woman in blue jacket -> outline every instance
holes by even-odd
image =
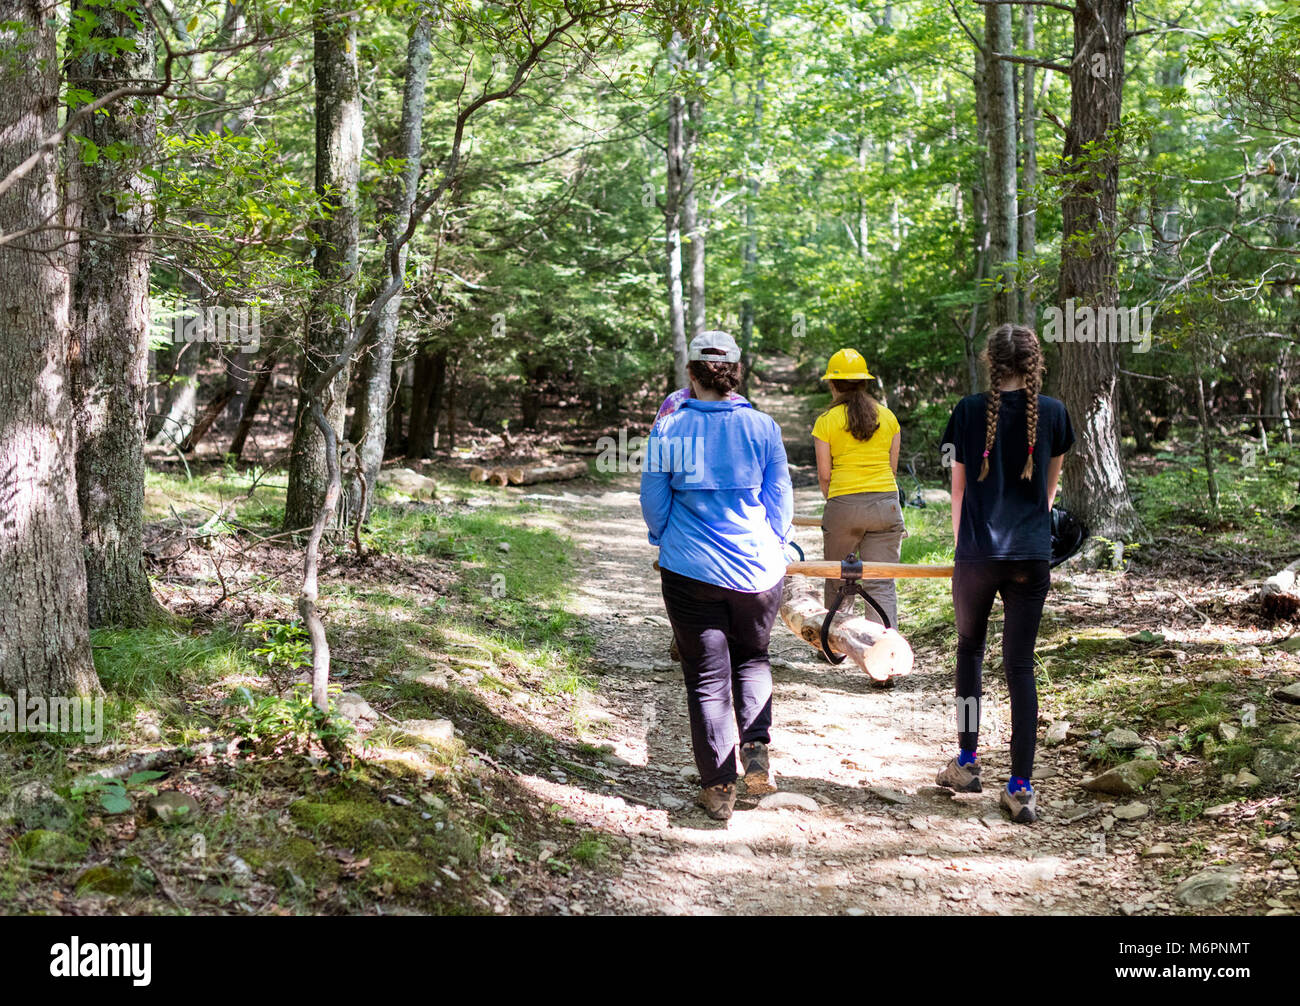
[[[785,450],[777,423],[742,399],[729,398],[741,381],[740,349],[727,333],[707,332],[693,339],[688,355],[692,397],[656,423],[645,449],[640,500],[651,544],[658,546],[663,598],[681,656],[687,690],[693,749],[702,787],[698,802],[714,820],[728,820],[734,808],[736,779],[743,772],[749,794],[774,791],[767,749],[770,739],[772,682],[768,651],[770,631],[781,602],[785,566],[784,535],[793,515],[793,500]]]

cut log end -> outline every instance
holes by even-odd
[[[830,628],[829,639],[832,653],[845,655],[860,669],[876,681],[883,682],[911,672],[914,665],[914,656],[907,641],[897,632],[860,615],[837,614]],[[786,578],[780,614],[786,625],[813,648],[821,651],[820,630],[826,614],[818,586],[806,577],[793,576]]]

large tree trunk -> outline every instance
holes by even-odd
[[[668,96],[668,128],[665,194],[665,237],[669,319],[673,357],[674,386],[679,388],[687,385],[687,343],[682,270],[682,202],[684,194],[684,131],[685,101],[675,92]],[[670,64],[678,61],[680,42],[675,39],[670,47]]]
[[[144,415],[148,385],[150,228],[152,224],[154,183],[141,169],[140,158],[154,155],[156,127],[152,98],[123,99],[87,119],[73,132],[74,143],[68,158],[70,224],[74,227],[75,268],[71,317],[74,367],[71,376],[79,438],[76,469],[86,568],[89,625],[145,625],[161,613],[152,595],[143,559]],[[133,81],[148,80],[154,75],[155,43],[152,22],[138,10],[95,6],[92,40],[132,39],[133,48],[94,48],[67,63],[68,83],[96,98]],[[78,137],[94,143],[99,150],[134,149],[134,155],[118,158],[102,155],[89,164],[79,155]],[[76,0],[73,11],[92,12],[81,0]]]
[[[372,345],[368,375],[358,409],[360,457],[366,483],[365,500],[372,501],[375,497],[376,479],[384,457],[391,390],[391,374],[401,303],[400,291],[383,305]],[[418,20],[411,31],[408,46],[400,134],[400,155],[405,162],[394,200],[393,219],[389,226],[387,262],[392,253],[392,244],[405,230],[409,222],[420,174],[422,126],[431,53],[431,28],[425,20]],[[350,481],[350,511],[356,516],[360,508],[361,488],[353,477]],[[405,273],[409,245],[404,243],[396,253],[396,269],[399,275]]]
[[[1071,66],[1071,118],[1062,152],[1065,192],[1062,203],[1063,233],[1059,295],[1063,305],[1072,298],[1078,307],[1114,306],[1118,297],[1115,259],[1118,158],[1113,135],[1119,126],[1123,80],[1126,0],[1077,0],[1074,17],[1075,54]],[[1063,481],[1065,504],[1094,534],[1121,539],[1133,532],[1137,524],[1120,459],[1115,396],[1118,361],[1118,343],[1064,341],[1059,344],[1061,367],[1060,391],[1078,436],[1075,446],[1066,456]]]
[[[1018,249],[1017,143],[1015,90],[1012,63],[998,57],[1012,52],[1012,13],[1010,4],[998,3],[985,6],[985,70],[988,156],[986,161],[989,229],[989,276],[994,282],[990,303],[990,324],[994,326],[1017,321],[1018,303],[1016,264]]]
[[[69,392],[70,286],[63,232],[56,228],[60,212],[56,155],[50,149],[0,197],[0,347],[0,585],[0,688],[12,695],[20,688],[39,696],[87,695],[100,691],[91,656],[87,623],[86,581],[76,483],[76,443]],[[44,4],[32,0],[1,0],[0,15],[8,41],[0,72],[5,98],[0,103],[0,179],[38,153],[41,143],[58,129],[60,81],[54,22]],[[8,236],[41,227],[23,238],[20,249]]]
[[[323,288],[311,312],[300,381],[305,389],[330,367],[351,336],[356,293],[359,239],[357,202],[362,136],[362,112],[358,76],[356,19],[353,15],[318,25],[314,33],[314,64],[316,97],[315,190],[333,209],[313,226],[318,242],[313,263]],[[312,526],[325,498],[329,480],[325,440],[310,415],[308,397],[305,393],[299,397],[289,469],[284,526],[289,530]],[[322,404],[327,422],[337,431],[343,429],[350,366],[344,366],[323,393]]]
[[[406,457],[414,462],[432,456],[436,447],[439,417],[446,380],[448,350],[443,348],[436,351],[421,350],[414,360],[411,402],[411,412],[408,430]]]

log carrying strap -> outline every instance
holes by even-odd
[[[836,655],[831,650],[829,634],[833,619],[845,600],[855,595],[860,595],[880,616],[882,625],[887,629],[892,627],[888,616],[881,606],[866,592],[861,583],[863,564],[859,556],[855,553],[846,557],[840,564],[839,579],[844,581],[838,589],[833,603],[828,610],[821,626],[820,638],[822,653],[831,664],[841,664],[846,658],[845,654]]]

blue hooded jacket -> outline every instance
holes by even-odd
[[[783,543],[793,515],[793,495],[784,447],[778,423],[743,400],[705,401],[693,398],[655,424],[643,456],[640,501],[651,544],[660,546],[659,564],[663,569],[711,584],[749,593],[766,591],[782,580],[786,564]]]

